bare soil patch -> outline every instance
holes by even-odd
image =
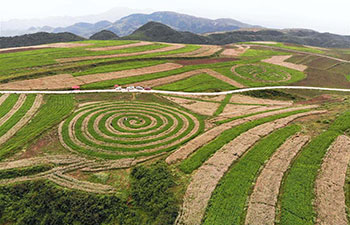
[[[234,103],[251,104],[255,104],[274,105],[280,105],[289,106],[293,105],[293,102],[291,101],[284,101],[267,99],[257,98],[244,95],[243,95],[235,94],[237,95],[233,95],[230,101],[230,102]]]
[[[233,46],[236,48],[228,48],[224,50],[221,54],[222,56],[237,57],[238,57],[247,51],[250,47],[250,46],[237,45]]]
[[[176,60],[175,62],[182,65],[186,66],[187,65],[195,65],[208,64],[212,64],[216,63],[225,62],[235,61],[238,59],[230,58],[215,58],[211,59],[202,59],[184,60]]]
[[[261,106],[243,105],[236,105],[228,104],[220,115],[220,117],[229,118],[245,115],[254,113],[266,111],[270,110],[279,109],[283,108],[285,106]]]
[[[316,200],[317,220],[317,224],[331,224],[344,225],[348,224],[345,201],[344,187],[346,176],[347,167],[350,160],[350,138],[344,135],[338,137],[329,150],[324,159],[320,172],[316,181]]]
[[[293,159],[298,153],[304,145],[308,142],[310,138],[306,136],[295,135],[289,139],[275,152],[266,165],[259,176],[257,180],[252,194],[250,197],[245,224],[264,224],[273,225],[275,221],[275,207],[277,203],[277,199],[283,177]]]
[[[242,134],[238,137],[221,148],[195,172],[185,194],[182,213],[179,219],[179,224],[200,224],[203,217],[209,201],[212,194],[219,181],[228,170],[233,162],[239,158],[264,136],[269,134],[276,130],[286,126],[297,118],[313,114],[325,113],[323,111],[313,111],[311,112],[301,113],[267,123],[256,127]]]
[[[154,43],[142,41],[141,42],[130,44],[124,45],[112,46],[96,48],[89,48],[86,50],[95,51],[105,51],[116,50],[135,47],[145,46],[153,44]]]
[[[306,70],[308,67],[304,65],[291,63],[289,62],[284,62],[288,59],[292,57],[292,55],[288,55],[290,56],[272,56],[272,57],[268,59],[262,60],[262,62],[268,63],[285,67],[292,69],[297,70],[302,72]]]
[[[90,46],[93,44],[87,43],[55,43],[53,44],[41,45],[42,47],[55,48],[68,48],[85,47]]]
[[[10,53],[21,52],[35,50],[43,49],[47,49],[49,47],[36,47],[38,48],[30,47],[24,47],[22,48],[14,48],[0,49],[0,54]]]
[[[212,103],[199,101],[191,100],[181,98],[169,97],[165,96],[163,97],[178,104],[185,108],[186,108],[194,112],[204,115],[212,116],[216,110],[220,105],[219,103]]]

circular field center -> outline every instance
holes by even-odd
[[[258,64],[250,64],[246,65],[238,65],[232,68],[232,71],[238,76],[244,79],[261,82],[268,83],[275,83],[289,81],[291,78],[291,74],[286,71],[282,69],[272,65]]]
[[[69,118],[60,125],[59,130],[61,142],[67,149],[74,152],[107,159],[115,159],[129,157],[148,156],[162,153],[162,152],[174,150],[182,144],[197,136],[201,131],[202,123],[196,116],[188,112],[175,107],[152,103],[130,102],[97,102],[80,108]]]

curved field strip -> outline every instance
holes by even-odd
[[[275,130],[285,127],[291,122],[298,118],[315,114],[324,113],[324,111],[314,111],[310,112],[299,113],[292,115],[289,114],[281,115],[282,118],[275,120],[272,117],[272,121],[253,128],[234,139],[227,144],[223,146],[195,172],[184,196],[183,210],[179,220],[179,224],[200,224],[204,215],[207,206],[213,192],[220,180],[228,170],[234,161],[238,160],[245,152],[263,137],[271,133]],[[207,219],[208,224],[213,224]],[[230,220],[225,222],[232,224]],[[228,213],[232,213],[229,210]]]
[[[149,54],[156,53],[168,52],[184,48],[187,45],[181,44],[169,44],[170,46],[159,49],[152,50],[140,52],[131,53],[119,54],[106,55],[94,56],[89,56],[70,58],[66,58],[56,59],[56,61],[60,63],[71,62],[82,61],[86,60],[103,59],[113,58],[128,57],[132,56],[145,55]]]
[[[272,116],[275,116],[279,114],[292,112],[298,110],[305,110],[314,108],[317,106],[306,106],[304,107],[294,107],[281,110],[268,112],[239,119],[222,124],[200,135],[187,143],[180,148],[169,156],[166,160],[167,163],[170,164],[187,159],[188,157],[198,149],[199,150],[203,148],[203,153],[205,153],[205,156],[198,155],[201,162],[205,161],[209,156],[219,148],[225,144],[227,137],[229,137],[229,140],[232,140],[230,130],[232,130],[236,127],[245,123],[251,122],[253,127],[265,122],[264,118]],[[210,142],[214,140],[215,138],[219,145],[215,144],[214,148],[208,150],[205,144]],[[188,161],[186,164],[191,164],[191,171],[192,171],[202,164],[200,163],[189,162],[194,159]],[[252,127],[248,127],[246,129],[253,128]],[[198,162],[198,159],[194,160]],[[261,120],[260,122],[256,120]],[[221,134],[223,136],[220,138]],[[193,155],[194,157],[198,156]]]
[[[23,94],[21,94],[18,99],[14,106],[9,110],[7,114],[2,117],[1,118],[0,123],[0,127],[10,118],[20,109],[18,108],[21,108],[24,103],[26,99],[26,96]]]
[[[17,132],[15,136],[10,139],[0,146],[0,160],[9,155],[13,154],[24,146],[32,141],[41,134],[45,131],[51,128],[56,125],[73,110],[74,106],[74,101],[73,96],[69,95],[61,96],[57,95],[47,96],[46,102],[40,109],[37,114],[33,117],[29,123]]]
[[[348,223],[346,210],[344,188],[346,176],[346,172],[350,159],[350,138],[344,135],[338,137],[329,150],[324,159],[323,162],[320,173],[316,181],[316,200],[315,202],[317,214],[317,224],[328,224],[347,225]]]
[[[2,121],[4,116],[6,116],[11,110],[15,105],[17,102],[19,98],[19,95],[13,94],[11,95],[10,95],[5,99],[4,99],[2,104],[0,106],[0,121]],[[4,94],[3,96],[5,96]]]
[[[278,70],[274,68],[266,66],[259,64],[248,64],[246,65],[237,65],[233,67],[231,69],[234,74],[239,77],[243,79],[247,79],[252,81],[256,81],[266,83],[274,83],[285,82],[291,80],[292,77],[291,74],[283,70]]]
[[[1,105],[9,96],[9,94],[3,94],[5,95],[1,95],[0,98],[0,107]]]
[[[314,224],[316,213],[314,209],[315,189],[315,182],[323,161],[323,159],[332,143],[336,140],[336,138],[350,128],[350,110],[341,115],[330,125],[329,129],[312,140],[301,152],[296,160],[292,164],[290,169],[284,178],[284,182],[281,188],[281,196],[279,196],[280,204],[280,215],[277,215],[278,224],[291,224],[295,225],[300,224]]]
[[[159,153],[173,149],[193,138],[202,130],[203,124],[195,116],[191,114],[173,107],[150,103],[130,102],[132,103],[120,102],[101,102],[96,104],[86,106],[79,110],[73,115],[60,125],[59,132],[61,135],[61,141],[64,146],[71,151],[104,158],[117,158],[159,154]]]
[[[124,45],[110,46],[105,47],[91,48],[87,48],[87,50],[94,51],[105,51],[116,50],[135,47],[145,46],[153,44],[154,43],[150,42],[141,41],[141,42],[129,44]]]
[[[43,100],[43,96],[38,94],[35,98],[35,96],[28,96],[23,104],[5,123],[0,126],[1,131],[0,132],[0,145],[1,145],[7,141],[13,136],[23,127],[29,122],[38,110],[41,105]]]
[[[278,130],[265,138],[262,139],[243,156],[234,163],[229,170],[220,181],[212,196],[208,206],[203,224],[218,224],[222,225],[227,224],[242,224],[244,221],[245,207],[250,191],[254,185],[255,180],[260,170],[275,151],[282,145],[284,141],[292,135],[301,130],[300,126],[293,125],[288,127]],[[261,221],[259,221],[259,224],[266,224]]]
[[[283,177],[283,175],[287,170],[294,157],[295,157],[304,145],[311,139],[307,136],[295,135],[286,141],[274,154],[269,160],[260,174],[257,180],[256,180],[254,189],[250,197],[245,222],[246,225],[261,224],[271,225],[275,224],[275,214],[278,194],[279,194],[280,187]]]

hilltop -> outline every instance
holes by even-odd
[[[46,44],[50,43],[65,42],[80,41],[85,40],[85,39],[74,34],[66,32],[62,33],[52,34],[54,33],[38,32],[40,33],[21,35],[23,36],[7,37],[0,37],[0,48],[4,48],[17,47],[35,45]]]

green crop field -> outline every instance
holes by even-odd
[[[350,172],[339,171],[324,164],[328,158],[344,166],[350,157],[347,143],[340,145],[337,157],[327,152],[340,136],[345,143],[350,135],[350,97],[349,93],[282,89],[233,93],[225,92],[241,88],[279,86],[313,86],[350,88],[349,63],[338,60],[347,58],[348,49],[320,49],[284,43],[270,44],[246,43],[240,46],[209,46],[190,44],[156,43],[141,43],[127,40],[97,41],[88,40],[70,43],[59,48],[27,49],[8,53],[0,52],[0,225],[19,224],[112,224],[128,225],[171,224],[249,224],[252,217],[260,224],[329,224],[321,213],[330,212],[328,216],[333,220],[348,218]],[[325,184],[327,197],[323,197],[326,204],[319,204],[316,189],[322,171],[337,180]],[[296,155],[280,146],[305,138]],[[128,86],[152,87],[151,91],[113,90],[115,84],[124,89]],[[303,72],[291,69],[296,65],[308,66]],[[287,63],[265,63],[284,58]],[[77,84],[84,92],[70,91]],[[257,189],[262,193],[257,200],[253,198]],[[49,92],[52,90],[63,90],[68,92]],[[283,162],[283,171],[277,164]],[[324,55],[337,57],[327,59]],[[92,48],[105,48],[100,51]]]
[[[161,90],[180,91],[191,92],[208,92],[223,91],[232,90],[236,88],[232,86],[207,74],[200,74],[192,77],[169,84],[157,87],[156,88],[156,89]]]

